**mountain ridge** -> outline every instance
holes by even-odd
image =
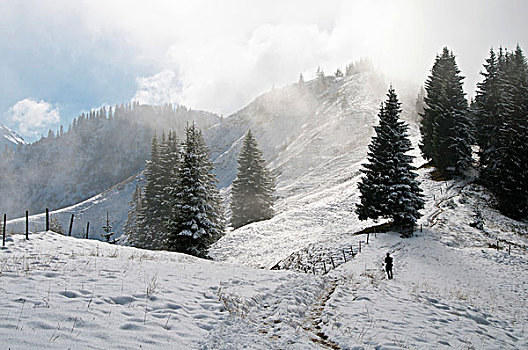
[[[276,212],[279,216],[286,211],[294,213],[307,204],[306,200],[320,198],[328,187],[343,186],[358,173],[359,165],[366,153],[366,146],[372,134],[372,127],[376,122],[377,108],[385,93],[384,84],[381,77],[373,71],[358,71],[344,77],[325,77],[324,86],[316,79],[300,84],[296,83],[264,93],[238,112],[205,130],[204,135],[210,148],[224,197],[228,197],[230,184],[236,175],[238,151],[244,135],[250,127],[262,150],[270,170],[278,176]],[[99,195],[93,198],[101,204],[91,206],[89,198],[82,206],[82,215],[76,215],[76,227],[84,228],[87,221],[91,220],[91,227],[101,227],[108,209],[115,208],[109,212],[116,232],[121,232],[126,219],[126,209],[136,183],[142,182],[137,177],[128,180],[122,191],[107,190],[104,197],[110,199],[102,201]],[[70,215],[81,207],[62,208],[52,214],[65,227],[69,225]],[[336,172],[335,176],[329,176],[329,169]],[[342,192],[349,193],[350,188]],[[322,175],[326,180],[320,181]]]
[[[13,150],[19,145],[26,145],[27,143],[22,137],[12,130],[0,122],[0,152],[3,152],[8,149]]]

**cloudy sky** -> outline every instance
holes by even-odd
[[[104,105],[134,100],[144,103],[162,104],[168,101],[227,115],[236,111],[273,85],[278,86],[296,81],[302,71],[308,80],[320,65],[328,74],[356,59],[368,56],[388,78],[421,84],[427,76],[436,54],[446,45],[456,53],[459,66],[466,77],[466,91],[472,94],[482,64],[491,46],[513,48],[518,42],[524,50],[528,50],[527,0],[450,0],[364,1],[212,0],[206,1],[64,0],[0,0],[0,121],[18,132],[29,141],[33,141],[50,128],[56,129],[62,124],[66,125],[81,112]]]

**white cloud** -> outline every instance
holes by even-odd
[[[416,0],[328,0],[324,2],[312,0],[266,0],[258,1],[236,0],[149,0],[91,0],[42,2],[37,0],[30,0],[7,6],[16,9],[12,18],[30,18],[28,32],[46,29],[53,44],[82,46],[92,41],[101,44],[101,56],[117,68],[125,60],[136,63],[137,90],[131,98],[146,103],[164,103],[170,101],[226,114],[236,111],[257,95],[269,89],[273,83],[278,86],[295,81],[301,71],[308,80],[319,65],[329,73],[351,61],[367,56],[388,77],[423,84],[436,55],[446,44],[454,51],[463,74],[467,76],[467,89],[472,90],[490,46],[503,45],[512,48],[517,41],[527,50],[528,27],[523,16],[526,5],[516,1],[492,2],[447,0],[439,2]],[[54,18],[44,24],[33,19]],[[0,19],[10,10],[0,11]],[[468,32],[477,33],[470,38]]]
[[[131,100],[144,104],[160,105],[165,103],[174,101],[174,99],[179,93],[179,82],[176,78],[176,73],[172,70],[166,69],[161,72],[152,76],[146,77],[140,77],[136,78],[138,88],[135,95]]]
[[[36,101],[26,98],[18,102],[9,109],[8,113],[11,121],[17,125],[17,130],[20,134],[28,139],[33,139],[47,132],[49,128],[57,127],[61,120],[59,110],[47,102],[43,101]]]
[[[253,3],[232,1],[221,6],[211,2],[193,5],[172,13],[175,21],[170,26],[174,35],[160,34],[159,38],[168,49],[164,59],[158,59],[160,73],[138,80],[138,91],[133,99],[150,103],[164,103],[169,101],[224,114],[232,113],[272,86],[278,86],[296,81],[300,72],[309,80],[319,65],[328,74],[361,57],[370,57],[378,68],[391,70],[398,79],[409,75],[409,71],[416,70],[416,62],[404,58],[410,47],[403,45],[402,40],[413,42],[420,46],[420,41],[412,40],[414,29],[405,24],[414,16],[409,4],[401,3],[397,6],[383,1],[333,1],[323,8],[319,2],[302,1]],[[425,70],[419,71],[417,81],[421,80]],[[141,46],[142,33],[136,43]],[[142,45],[153,46],[152,40]],[[129,21],[126,30],[132,30]],[[433,58],[431,54],[426,64]]]

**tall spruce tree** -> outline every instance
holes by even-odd
[[[398,119],[401,111],[397,96],[391,85],[387,95],[388,99],[382,104],[379,114],[379,125],[374,127],[376,133],[371,142],[367,156],[367,162],[361,171],[365,175],[358,185],[360,192],[360,202],[357,206],[356,211],[360,220],[384,218],[392,219],[394,227],[400,231],[404,236],[412,236],[412,229],[416,221],[420,216],[419,210],[423,208],[424,203],[419,185],[416,179],[415,168],[411,165],[413,157],[407,154],[412,148],[407,132],[408,126]]]
[[[159,216],[158,220],[161,224],[160,228],[157,233],[156,242],[159,249],[166,249],[168,242],[168,230],[167,225],[171,216],[172,198],[170,194],[177,185],[178,181],[178,173],[181,163],[181,155],[180,148],[176,134],[170,130],[166,137],[162,137],[162,141],[159,145],[158,150],[159,154],[160,176],[157,180],[158,184],[157,188],[160,205],[160,209],[154,214]]]
[[[231,223],[234,228],[240,227],[252,222],[270,219],[273,215],[273,209],[274,199],[273,197],[275,180],[266,168],[264,159],[256,141],[249,129],[243,141],[243,143],[238,160],[238,169],[237,178],[234,180],[231,192],[232,196],[231,208],[232,214],[231,219]]]
[[[139,225],[143,231],[144,241],[142,248],[153,249],[160,249],[160,244],[159,240],[160,234],[165,228],[161,219],[162,203],[161,191],[162,187],[161,179],[162,177],[162,170],[160,162],[158,141],[155,134],[151,141],[151,159],[147,162],[145,174],[146,183],[143,196],[143,201],[138,219]]]
[[[499,186],[500,192],[498,197],[501,209],[510,216],[517,219],[528,219],[528,120],[528,67],[526,59],[520,47],[518,46],[507,58],[507,78],[511,87],[512,103],[513,108],[511,115],[507,116],[500,130],[499,140],[504,140],[504,150],[502,157]]]
[[[472,160],[471,144],[473,144],[472,127],[468,110],[468,103],[462,88],[462,77],[455,60],[455,56],[445,47],[441,56],[437,56],[430,75],[424,84],[427,95],[424,100],[426,105],[423,112],[421,125],[422,141],[420,147],[425,158],[431,159],[433,165],[440,171],[445,173],[452,168],[457,175],[470,165]]]
[[[477,129],[480,152],[480,177],[482,181],[497,197],[500,211],[514,218],[522,219],[528,217],[528,174],[526,170],[528,166],[528,148],[526,140],[528,136],[528,65],[521,49],[518,45],[514,52],[505,52],[500,48],[497,56],[492,49],[489,57],[484,65],[485,72],[481,73],[485,78],[478,86],[475,107],[479,128]]]
[[[217,182],[213,172],[213,165],[209,157],[207,148],[201,134],[194,125],[186,128],[186,139],[183,146],[182,162],[178,174],[179,180],[177,185],[171,193],[173,205],[171,209],[171,217],[167,224],[169,231],[167,246],[170,250],[182,252],[202,257],[206,256],[208,247],[223,234],[224,228],[223,210],[219,193],[215,186]]]

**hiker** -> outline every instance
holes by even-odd
[[[392,279],[393,277],[392,267],[393,265],[393,259],[390,255],[388,252],[385,258],[385,267],[388,277],[388,279]]]

